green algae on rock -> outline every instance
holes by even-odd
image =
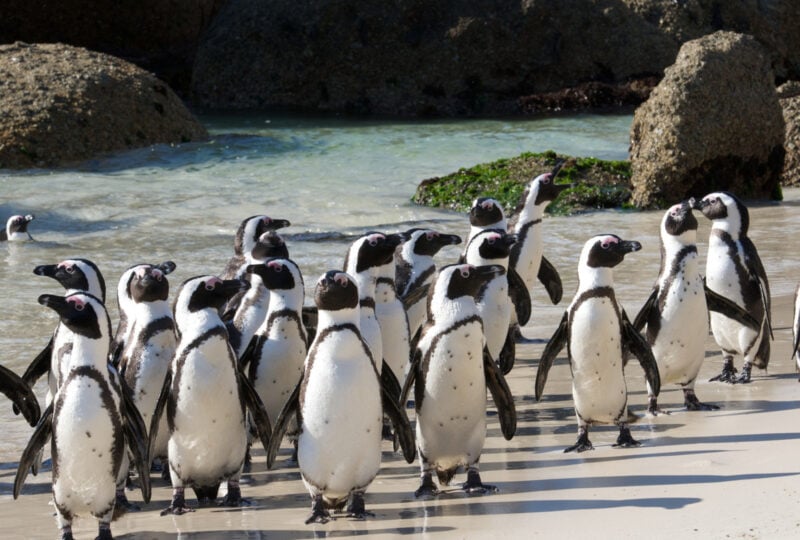
[[[422,180],[411,200],[418,204],[467,212],[476,196],[489,196],[499,201],[508,216],[513,211],[529,182],[538,175],[550,171],[559,160],[566,160],[556,179],[557,183],[573,184],[546,208],[546,212],[555,215],[569,214],[604,208],[628,208],[631,194],[630,182],[631,170],[629,161],[609,161],[588,157],[576,157],[560,155],[553,151],[541,153],[525,153],[513,158],[502,159],[461,169],[449,175]]]

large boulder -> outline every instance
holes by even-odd
[[[800,186],[800,82],[793,81],[785,84],[778,88],[778,93],[783,111],[784,120],[786,124],[785,139],[784,145],[786,152],[782,177],[782,184],[792,186]]]
[[[774,76],[764,47],[750,36],[728,32],[718,32],[684,44],[674,65],[667,69],[664,77],[645,103],[636,110],[632,124],[630,156],[632,169],[633,203],[640,208],[660,207],[690,196],[703,196],[708,192],[722,189],[734,192],[745,198],[777,198],[784,157],[784,122],[774,83]]]
[[[54,167],[84,160],[102,153],[145,146],[156,143],[177,143],[203,139],[208,133],[166,84],[133,64],[104,54],[59,44],[16,44],[0,46],[0,144],[0,168]]]

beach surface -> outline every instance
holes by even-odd
[[[642,443],[640,448],[620,449],[612,447],[619,431],[613,426],[595,426],[589,434],[596,449],[579,454],[562,452],[576,440],[577,426],[571,399],[570,373],[564,350],[551,370],[543,399],[537,403],[532,396],[537,363],[545,343],[559,322],[564,306],[535,306],[535,322],[522,330],[529,342],[517,345],[517,364],[508,376],[520,419],[515,438],[505,442],[490,402],[487,440],[481,460],[482,480],[500,491],[486,495],[468,495],[458,489],[466,474],[459,474],[436,500],[416,500],[413,494],[419,483],[418,463],[409,465],[384,442],[382,471],[367,491],[366,506],[375,515],[362,522],[340,516],[325,525],[304,525],[311,502],[297,471],[288,461],[290,449],[285,443],[272,471],[266,471],[263,448],[255,447],[252,469],[243,475],[242,492],[250,505],[239,508],[202,507],[187,515],[162,517],[159,512],[170,504],[171,487],[154,475],[152,500],[138,511],[125,514],[112,524],[113,536],[124,539],[242,539],[343,538],[368,535],[373,538],[412,537],[433,538],[797,538],[800,533],[800,419],[798,414],[800,385],[791,354],[791,297],[773,298],[774,343],[768,372],[754,369],[750,385],[705,382],[721,369],[722,359],[710,335],[707,344],[707,356],[696,390],[701,401],[718,404],[719,411],[686,412],[679,387],[664,386],[658,403],[672,414],[649,417],[643,371],[634,360],[627,366],[630,411],[640,418],[632,425],[632,435]],[[11,498],[16,462],[0,464],[0,538],[56,538],[57,531],[50,494],[50,468],[28,479],[18,500]],[[97,532],[95,520],[83,517],[74,523],[75,538],[94,538]],[[141,503],[141,492],[128,491],[131,502]]]

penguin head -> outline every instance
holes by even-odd
[[[456,245],[461,243],[462,239],[460,236],[451,234],[443,234],[431,229],[425,229],[417,228],[405,231],[409,238],[407,241],[411,248],[414,254],[421,256],[434,256],[444,247],[450,245]]]
[[[275,230],[290,226],[290,221],[283,219],[275,219],[265,215],[258,215],[248,217],[241,222],[236,233],[234,243],[234,250],[237,255],[243,256],[250,252],[262,234],[270,230]]]
[[[334,270],[330,270],[321,276],[317,282],[315,287],[314,298],[318,310],[323,311],[337,311],[347,309],[354,309],[358,307],[359,303],[359,297],[358,286],[351,276],[345,272]]]
[[[207,309],[219,310],[237,293],[248,289],[249,285],[246,281],[237,279],[227,280],[222,280],[215,276],[207,275],[187,279],[181,286],[175,302],[176,321],[179,313],[184,309],[190,313],[196,312]]]
[[[698,222],[692,211],[692,200],[676,204],[667,210],[662,219],[661,227],[662,233],[672,237],[679,237],[688,232],[696,232],[698,226]]]
[[[137,303],[161,301],[166,301],[169,293],[169,284],[165,273],[159,267],[146,264],[135,266],[129,273],[129,277],[126,289],[127,294],[130,299]]]
[[[247,272],[256,274],[260,276],[266,288],[270,290],[292,290],[298,287],[303,290],[303,279],[299,268],[296,263],[289,259],[285,258],[272,258],[262,263],[247,266]]]
[[[56,280],[68,291],[85,291],[95,296],[104,302],[106,295],[106,288],[104,279],[98,267],[88,259],[77,258],[65,260],[57,264],[41,265],[34,268],[33,273],[42,276],[50,277]]]
[[[62,323],[75,333],[91,339],[99,339],[110,334],[110,320],[103,304],[99,299],[90,294],[83,292],[78,292],[63,296],[44,294],[38,297],[38,303],[54,310],[59,316]]]
[[[346,271],[358,274],[393,262],[395,249],[405,241],[407,237],[406,233],[385,234],[378,232],[368,232],[352,243],[345,259],[344,267]]]
[[[486,227],[503,222],[505,218],[503,210],[499,202],[494,199],[486,197],[479,197],[474,201],[469,213],[469,220],[471,225],[475,227]]]
[[[285,258],[289,257],[288,249],[283,239],[278,233],[273,230],[269,230],[261,234],[251,251],[251,255],[252,259],[262,261],[267,259],[276,257]]]
[[[642,247],[640,243],[636,241],[627,241],[614,234],[605,234],[595,236],[586,242],[582,251],[581,258],[581,266],[586,266],[592,268],[612,268],[619,264],[624,259],[625,255],[631,252],[639,251]]]
[[[466,252],[466,260],[473,264],[491,264],[491,261],[501,261],[509,257],[511,248],[518,240],[518,236],[514,234],[507,234],[503,229],[484,229],[473,237],[468,244]]]
[[[30,214],[26,215],[15,215],[8,218],[6,225],[6,231],[8,239],[12,239],[13,235],[23,235],[30,238],[30,234],[28,232],[28,226],[31,221],[35,219],[35,215]]]
[[[527,206],[533,206],[538,207],[542,210],[551,202],[555,200],[563,190],[573,186],[569,183],[559,184],[555,184],[556,177],[566,160],[559,160],[551,171],[537,176],[528,184],[514,212],[516,214],[520,213]]]
[[[699,201],[695,200],[692,206],[697,209],[701,210],[704,216],[713,221],[715,226],[725,229],[730,233],[744,236],[747,234],[749,226],[749,212],[746,206],[736,196],[729,192],[715,192],[707,195]]]
[[[496,277],[505,273],[505,268],[500,265],[486,265],[476,266],[469,264],[452,264],[442,268],[437,279],[437,283],[443,283],[447,286],[443,290],[447,299],[452,300],[467,296],[474,298],[480,291],[484,285]],[[438,286],[435,286],[432,294],[436,294]]]

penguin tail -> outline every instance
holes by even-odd
[[[760,369],[766,369],[768,365],[770,357],[770,353],[771,349],[769,336],[764,333],[761,339],[758,350],[753,361],[753,364]]]

